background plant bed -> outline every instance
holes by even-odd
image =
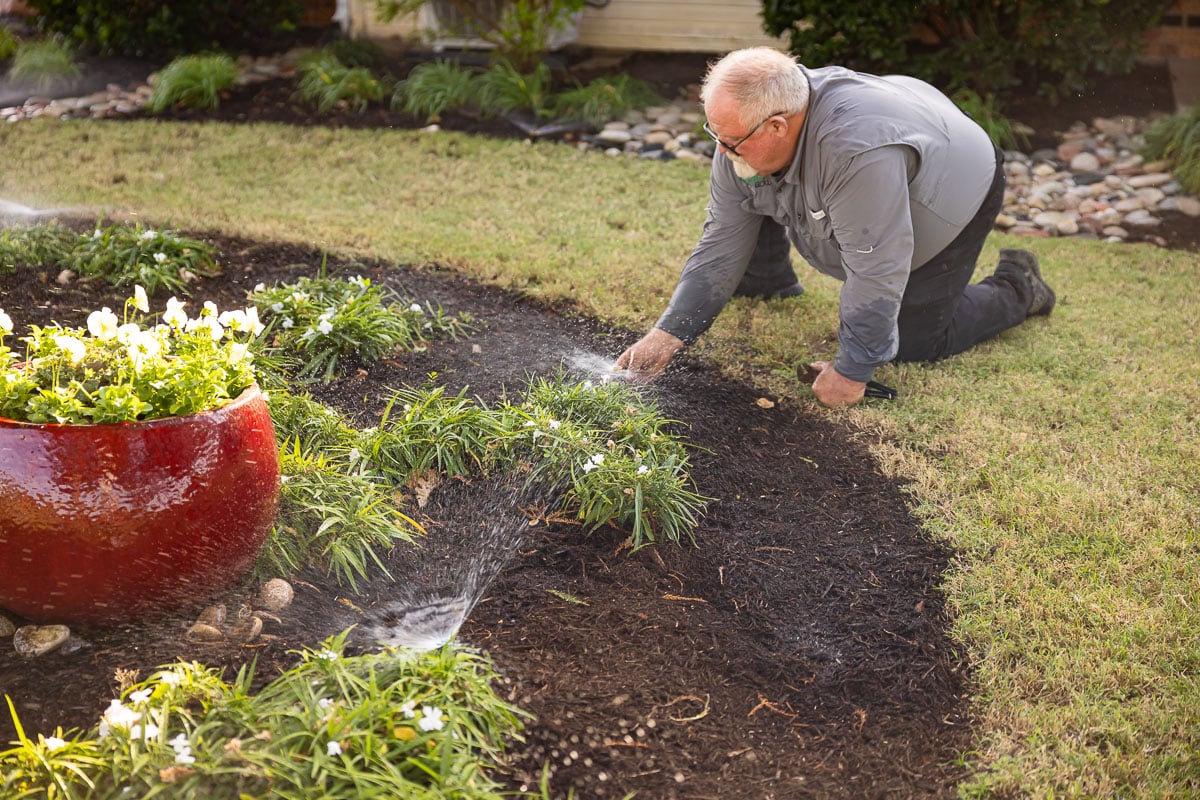
[[[700,548],[661,546],[633,554],[620,550],[625,533],[604,528],[588,539],[570,524],[540,525],[499,575],[462,629],[460,640],[488,652],[509,682],[500,692],[538,717],[513,753],[513,787],[532,781],[549,760],[555,797],[575,787],[588,797],[722,797],[952,797],[959,772],[952,755],[971,744],[964,717],[964,669],[946,636],[942,597],[935,589],[949,556],[925,538],[907,512],[899,486],[879,475],[865,446],[840,427],[780,405],[764,409],[755,387],[721,381],[706,365],[687,360],[656,389],[656,399],[697,450],[692,461],[699,489],[715,499],[697,533]],[[28,732],[93,725],[115,691],[117,670],[148,671],[179,658],[235,668],[255,660],[260,684],[294,662],[292,651],[361,621],[390,596],[387,581],[374,581],[356,596],[317,573],[293,576],[298,598],[256,642],[198,645],[184,639],[191,618],[130,622],[112,630],[76,629],[75,649],[25,662],[8,649],[0,650],[0,687],[13,697]],[[340,379],[317,392],[318,399],[354,417],[359,426],[371,425],[393,386],[420,384],[436,369],[439,381],[487,399],[522,384],[529,370],[545,373],[576,351],[613,355],[638,334],[606,329],[563,308],[549,308],[433,271],[410,272],[377,264],[346,264],[330,258],[328,270],[385,282],[400,292],[478,316],[482,326],[468,337],[376,364],[347,364]],[[301,248],[189,233],[216,245],[225,275],[198,283],[192,301],[234,308],[257,282],[289,281],[319,272],[323,255]],[[79,324],[86,310],[124,296],[98,282],[65,285],[20,273],[0,276],[0,304],[22,322]],[[467,536],[489,510],[477,488],[454,482],[425,509],[427,528]],[[222,597],[231,608],[252,598],[255,586]],[[0,719],[0,741],[13,738],[10,721]]]

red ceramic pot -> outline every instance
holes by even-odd
[[[35,622],[104,624],[196,604],[242,577],[265,542],[276,517],[280,491],[278,449],[266,403],[260,390],[253,385],[224,407],[199,414],[133,423],[73,425],[23,423],[0,418],[0,606]]]

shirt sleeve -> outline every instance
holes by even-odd
[[[755,247],[762,220],[761,215],[745,209],[743,205],[749,191],[735,174],[731,164],[722,154],[714,160],[710,182],[710,196],[706,219],[699,242],[684,266],[668,306],[655,325],[690,345],[707,330],[731,298],[746,269]]]
[[[911,148],[899,144],[870,150],[853,157],[830,181],[828,212],[846,276],[839,299],[839,348],[833,365],[841,375],[854,380],[868,381],[877,367],[892,360],[898,351],[898,312],[912,266],[914,239],[908,186],[910,174],[915,171],[917,156]]]

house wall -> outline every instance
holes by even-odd
[[[786,49],[786,38],[774,39],[764,33],[761,26],[761,0],[612,0],[603,8],[586,7],[580,21],[577,45],[600,49],[719,53],[754,45],[768,45]],[[421,29],[415,16],[399,18],[386,25],[374,20],[373,5],[367,0],[349,0],[350,36],[385,40],[420,38]]]

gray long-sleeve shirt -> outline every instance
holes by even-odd
[[[876,368],[894,358],[898,349],[897,314],[909,275],[950,243],[977,212],[995,175],[995,150],[987,134],[936,89],[918,80],[900,76],[874,77],[835,66],[805,71],[810,81],[810,101],[791,166],[773,176],[747,181],[738,178],[729,160],[719,153],[713,163],[707,216],[699,243],[685,265],[670,303],[656,326],[690,344],[708,328],[732,296],[750,260],[763,217],[770,217],[786,228],[793,246],[816,270],[844,281],[839,304],[839,348],[834,367],[847,378],[868,381]]]

